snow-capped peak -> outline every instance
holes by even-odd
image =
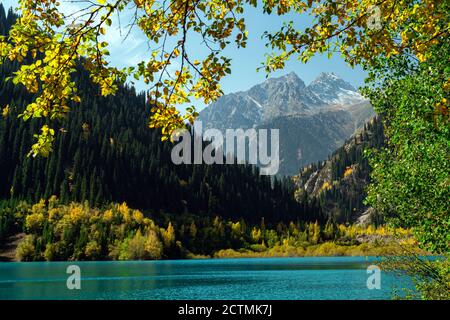
[[[317,78],[308,85],[308,89],[319,97],[320,99],[329,104],[337,104],[346,105],[353,104],[361,102],[365,100],[350,83],[347,82],[334,73],[328,73],[322,72]]]

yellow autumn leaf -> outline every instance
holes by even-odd
[[[2,112],[2,116],[5,118],[8,116],[9,112],[9,105],[7,105],[3,108]]]

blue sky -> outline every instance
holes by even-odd
[[[232,59],[232,74],[225,78],[221,84],[225,93],[246,90],[256,84],[264,81],[266,76],[264,71],[257,72],[256,70],[265,59],[264,54],[269,52],[261,38],[264,31],[274,31],[279,29],[285,21],[293,20],[298,27],[305,28],[311,21],[311,17],[298,15],[289,15],[280,17],[273,15],[268,16],[261,13],[260,9],[251,8],[244,14],[249,32],[248,48],[240,49],[231,46],[225,50],[224,54]],[[277,77],[293,71],[308,84],[321,72],[333,72],[357,87],[362,84],[366,74],[359,68],[353,69],[347,65],[339,55],[335,55],[330,59],[323,55],[312,58],[306,65],[294,59],[287,64],[285,69],[273,73],[269,77]],[[116,21],[113,21],[112,32],[108,33],[105,40],[110,42],[111,64],[120,67],[133,65],[140,61],[145,59],[149,51],[145,36],[136,28],[124,42],[123,39],[126,31],[119,32]],[[204,53],[205,51],[198,38],[193,37],[187,49],[191,55],[195,53]],[[61,4],[66,11],[75,11],[80,4],[70,1],[60,0]],[[17,6],[17,0],[1,0],[5,7]],[[136,83],[138,90],[144,90],[146,86],[142,83]],[[126,24],[127,14],[121,16],[122,25]],[[197,107],[201,108],[203,106],[200,102]]]

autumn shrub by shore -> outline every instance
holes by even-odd
[[[396,255],[402,246],[395,242],[384,244],[374,244],[364,243],[356,245],[340,245],[333,242],[326,242],[321,244],[306,246],[308,247],[299,247],[279,245],[272,248],[268,248],[263,251],[254,251],[247,249],[234,250],[232,249],[226,249],[220,250],[214,254],[214,258],[245,258],[268,257],[312,257],[335,256],[387,256]],[[427,254],[427,253],[421,250],[415,249],[416,253]]]

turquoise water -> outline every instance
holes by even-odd
[[[315,257],[310,258],[225,259],[112,262],[49,262],[21,263],[0,263],[0,299],[353,299],[390,299],[394,288],[411,287],[410,279],[381,272],[381,289],[367,289],[367,279],[371,275],[367,273],[367,266],[376,263],[376,259],[361,257]],[[79,265],[81,272],[81,290],[68,290],[66,283],[69,276],[66,271],[68,265]]]

